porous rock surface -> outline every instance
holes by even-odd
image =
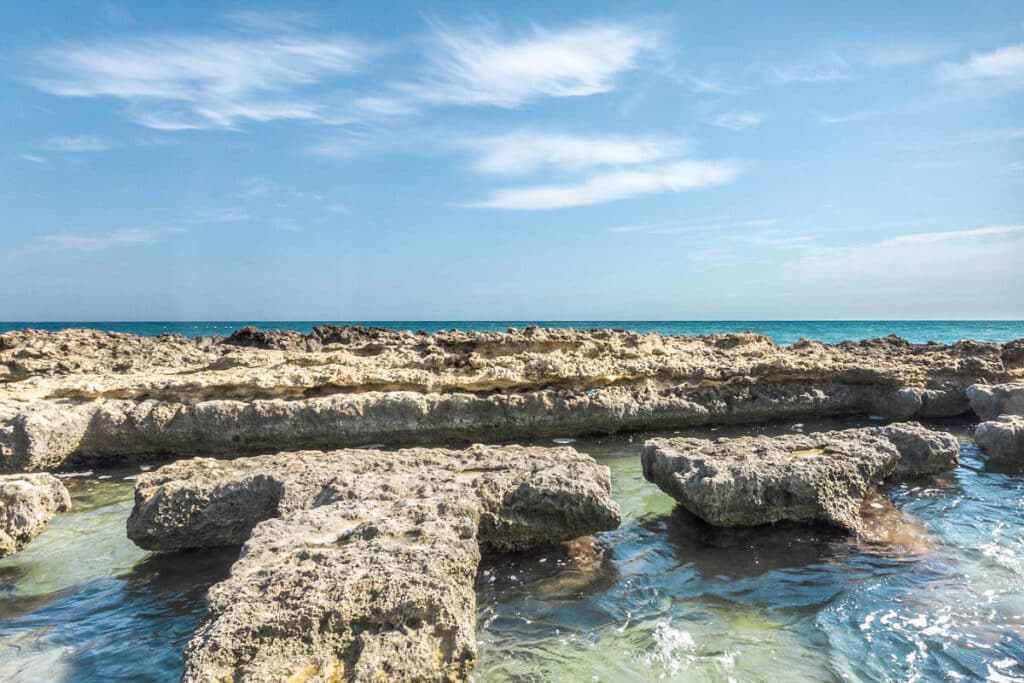
[[[322,326],[307,334],[245,328],[226,338],[143,337],[86,330],[8,332],[0,335],[0,470],[50,470],[74,461],[229,453],[248,454],[305,448],[529,438],[871,413],[894,419],[956,415],[969,411],[966,387],[978,383],[1003,383],[1024,377],[1024,340],[1006,343],[911,344],[896,337],[831,345],[804,340],[788,346],[774,345],[767,336],[748,333],[679,338],[609,329],[584,331],[530,327],[505,333],[410,333],[373,328]]]
[[[0,557],[19,551],[44,530],[56,513],[69,509],[71,505],[70,495],[64,485],[55,476],[45,473],[0,475]]]
[[[512,549],[567,540],[619,525],[619,509],[611,499],[608,469],[570,448],[474,446],[466,450],[414,449],[396,451],[358,450],[286,453],[227,461],[204,459],[180,461],[139,477],[128,535],[146,549],[170,549],[246,542],[229,578],[210,589],[208,615],[187,648],[184,681],[466,681],[475,661],[475,579],[481,548]]]
[[[958,463],[959,443],[951,434],[931,431],[914,422],[884,426],[805,434],[708,439],[684,438],[657,438],[646,441],[641,455],[644,476],[678,501],[685,509],[711,524],[721,526],[753,526],[784,521],[821,521],[855,533],[861,526],[860,508],[870,487],[893,475],[917,475],[949,469]]]
[[[1024,415],[1024,380],[993,385],[977,384],[969,387],[967,393],[972,410],[983,420],[989,420],[1003,414],[1018,415]]]
[[[983,452],[994,458],[1013,461],[1024,462],[1024,415],[1002,415],[998,418],[980,423],[975,430],[975,440]]]

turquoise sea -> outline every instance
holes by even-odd
[[[575,439],[572,445],[610,467],[614,494],[624,513],[621,527],[574,547],[486,557],[477,581],[479,660],[475,682],[712,682],[983,681],[1021,683],[1024,677],[1024,467],[992,464],[971,440],[972,422],[958,418],[929,425],[954,432],[962,443],[960,466],[951,473],[892,482],[883,492],[895,506],[886,513],[906,531],[899,546],[863,544],[819,528],[784,525],[743,530],[715,529],[686,514],[640,474],[639,451],[647,433]],[[19,682],[176,681],[182,672],[182,651],[203,613],[207,587],[226,576],[239,548],[160,554],[141,551],[125,537],[125,521],[132,505],[135,468],[80,472],[64,480],[73,494],[74,509],[60,516],[25,551],[0,560],[0,680]],[[677,335],[752,329],[787,343],[803,336],[831,341],[898,334],[914,341],[1005,340],[1024,336],[1024,322],[560,322],[548,324],[586,328],[608,325]],[[706,437],[832,429],[878,423],[855,418],[824,421],[695,429],[663,432]],[[91,323],[90,327],[140,333],[227,334],[245,322],[196,323]],[[372,323],[410,329],[501,329],[528,324],[522,321],[443,323]],[[313,323],[263,322],[259,326],[308,330]],[[35,324],[31,327],[84,326],[83,323]]]
[[[1024,338],[1024,321],[612,321],[538,321],[506,320],[502,321],[167,321],[131,322],[0,322],[0,332],[30,327],[35,329],[54,330],[69,328],[89,328],[151,336],[168,333],[191,337],[200,336],[228,335],[238,328],[250,325],[265,329],[284,329],[309,333],[318,324],[353,324],[426,332],[455,329],[493,332],[532,325],[581,329],[604,328],[620,328],[644,333],[655,332],[667,335],[699,335],[717,333],[752,331],[767,335],[780,344],[792,343],[803,337],[829,343],[876,338],[894,334],[915,343],[936,342],[949,343],[962,339],[995,342]]]

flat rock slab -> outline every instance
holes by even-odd
[[[860,508],[871,486],[895,474],[913,475],[950,469],[958,462],[959,442],[950,434],[931,431],[913,422],[886,426],[817,433],[707,440],[692,438],[653,439],[645,442],[642,458],[644,476],[674,498],[690,512],[716,526],[752,526],[787,521],[821,521],[856,533],[861,527]]]
[[[1024,463],[1024,416],[1018,415],[1002,415],[994,420],[983,422],[975,428],[975,440],[982,451],[991,457],[1003,460],[1016,461]]]
[[[311,448],[326,450],[370,443],[423,444],[535,438],[866,414],[901,420],[958,415],[968,412],[967,386],[1015,381],[1024,373],[1024,340],[1006,343],[911,344],[896,337],[830,345],[804,340],[781,347],[765,336],[749,333],[677,338],[618,330],[512,329],[504,333],[458,332],[423,334],[356,327],[321,326],[309,334],[243,329],[228,338],[143,337],[86,330],[20,331],[0,334],[0,471],[39,471],[92,461],[108,463],[164,456],[239,455]]]
[[[69,492],[56,476],[44,473],[30,474],[0,475],[0,557],[19,551],[44,530],[56,513],[70,508],[71,502]]]
[[[337,681],[341,680],[466,681],[475,661],[475,579],[481,548],[510,549],[563,541],[618,526],[621,514],[611,497],[608,469],[570,448],[474,447],[459,451],[440,449],[308,451],[226,461],[205,459],[180,461],[139,477],[134,508],[128,524],[129,536],[145,549],[168,549],[246,543],[228,579],[210,589],[208,616],[187,648],[184,681]]]
[[[982,420],[991,420],[1001,415],[1024,415],[1024,380],[993,385],[977,384],[968,387],[967,394],[971,408]]]

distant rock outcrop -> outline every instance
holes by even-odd
[[[830,345],[805,340],[779,347],[762,335],[748,333],[676,338],[616,330],[523,329],[500,333],[443,332],[427,334],[358,327],[319,326],[310,334],[244,328],[226,338],[142,337],[85,330],[8,332],[0,335],[0,470],[50,470],[74,461],[231,453],[247,454],[304,448],[333,448],[374,443],[443,443],[516,439],[861,414],[901,419],[958,415],[970,411],[966,388],[977,383],[1004,383],[1024,375],[1023,343],[911,344],[896,337]]]

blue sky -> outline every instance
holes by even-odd
[[[477,5],[440,3],[3,3],[0,54],[0,227],[2,231],[0,320],[226,319],[659,319],[1024,318],[1024,7],[1018,2],[706,3],[526,2]]]

